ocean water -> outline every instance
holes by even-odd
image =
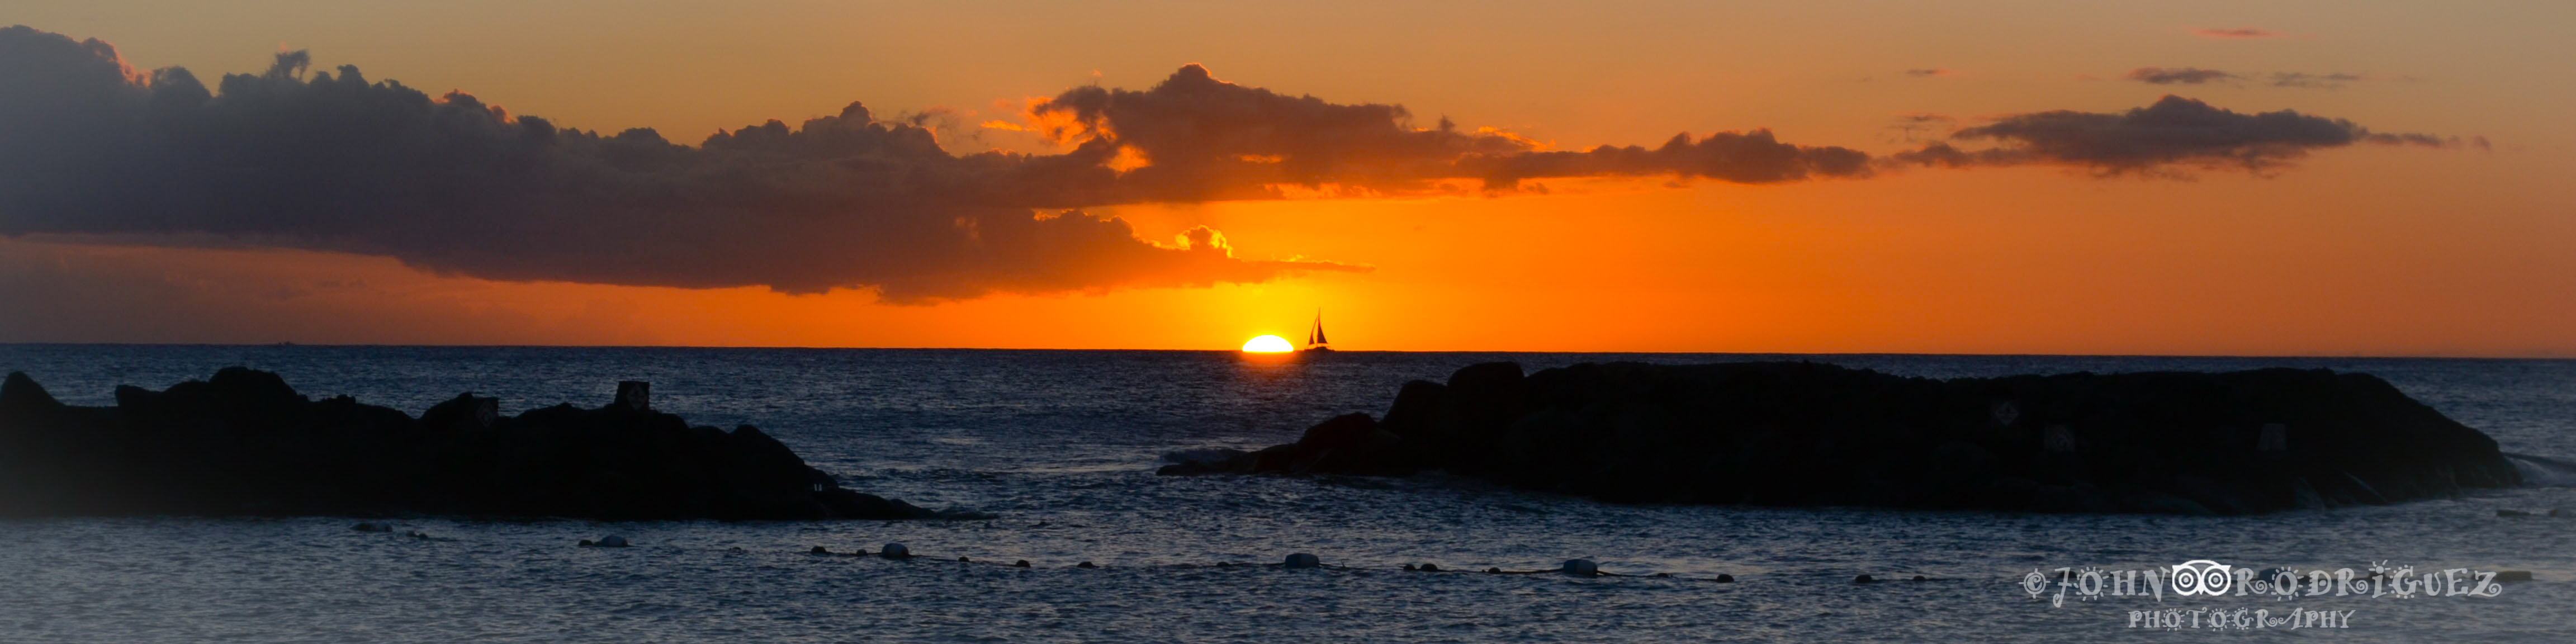
[[[2448,500],[2240,518],[1613,505],[1432,475],[1403,479],[1155,478],[1159,454],[1192,447],[1259,447],[1293,440],[1306,426],[1340,412],[1382,413],[1401,383],[1489,360],[1516,360],[1531,370],[1586,361],[1700,362],[1791,358],[1939,377],[2044,372],[2322,367],[2374,373],[2522,455],[2576,458],[2576,361],[2511,360],[1429,353],[1346,352],[1282,362],[1247,361],[1230,352],[0,345],[0,370],[26,371],[67,403],[107,405],[117,383],[159,388],[234,364],[276,371],[309,396],[344,394],[413,413],[464,390],[500,397],[506,413],[563,402],[605,404],[622,378],[653,381],[656,407],[707,425],[756,424],[854,488],[935,508],[968,507],[1000,518],[973,522],[651,522],[396,520],[396,533],[353,532],[350,518],[91,518],[0,521],[0,642],[785,642],[1330,641],[1385,642],[2120,640],[2576,641],[2576,515],[2576,488],[2539,485]],[[2025,592],[2031,572],[2165,568],[2200,558],[2242,567],[2522,570],[2534,576],[2493,596],[2141,597]],[[2239,611],[2337,610],[2348,629],[2211,626]],[[1581,556],[1622,577],[1405,572],[1401,565],[1428,562],[1456,571],[1546,569]],[[817,544],[842,552],[900,541],[921,557],[907,561],[807,554]],[[2132,627],[2145,611],[2202,611],[2180,628]],[[1299,571],[1273,566],[1291,551],[1317,553],[1328,567]],[[635,548],[575,548],[574,541],[615,533]]]

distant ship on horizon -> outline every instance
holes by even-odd
[[[1312,326],[1303,351],[1310,352],[1332,352],[1321,321],[1321,313],[1319,308]]]

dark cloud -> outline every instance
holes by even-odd
[[[2362,143],[2446,147],[2459,144],[2458,138],[2406,133],[2375,133],[2349,121],[2304,114],[2289,110],[2261,113],[2239,113],[2169,94],[2151,106],[2114,114],[2062,110],[2015,115],[1953,133],[1952,139],[1993,141],[1998,147],[1969,151],[1944,142],[1890,156],[1894,163],[1957,167],[1970,166],[2052,164],[2084,167],[2106,175],[2133,173],[2171,173],[2175,167],[2234,168],[2260,172],[2304,156],[2313,150]]]
[[[1376,104],[1338,104],[1219,81],[1200,65],[1187,65],[1148,91],[1079,87],[1031,108],[1049,135],[1098,156],[1131,150],[1146,164],[1108,178],[1095,177],[1086,200],[1103,203],[1266,197],[1281,185],[1354,187],[1381,193],[1425,192],[1444,179],[1479,179],[1488,190],[1513,190],[1522,180],[1586,176],[1682,176],[1748,183],[1769,183],[1819,177],[1856,177],[1868,174],[1867,154],[1852,149],[1781,144],[1766,130],[1715,133],[1696,139],[1681,133],[1657,148],[1602,146],[1582,152],[1543,151],[1532,141],[1494,130],[1463,131],[1444,118],[1430,128],[1415,127],[1404,106]]]
[[[2152,84],[2202,84],[2215,81],[2229,81],[2241,79],[2238,75],[2218,70],[2204,69],[2188,67],[2171,69],[2155,67],[2141,67],[2126,73],[2124,79]]]
[[[2311,88],[2322,88],[2329,89],[2339,87],[2345,83],[2361,81],[2365,78],[2357,74],[2341,73],[2315,74],[2296,72],[2279,72],[2271,75],[2269,84],[2276,87]]]
[[[793,128],[778,121],[715,134],[694,147],[674,145],[650,129],[602,135],[508,113],[461,92],[434,97],[392,81],[369,81],[354,67],[312,72],[303,53],[284,54],[262,74],[226,75],[212,92],[183,68],[137,74],[104,45],[13,26],[0,35],[0,180],[0,235],[48,233],[167,245],[211,237],[247,244],[385,255],[431,271],[487,278],[687,287],[763,285],[791,293],[874,286],[892,302],[963,298],[994,292],[1038,292],[1259,281],[1298,271],[1355,269],[1335,263],[1242,260],[1220,244],[1186,248],[1140,241],[1125,221],[1060,210],[1096,204],[1079,185],[1112,179],[1087,150],[1047,158],[993,153],[952,157],[917,123],[879,121],[858,104]]]
[[[2199,36],[2206,38],[2229,39],[2258,39],[2280,37],[2280,33],[2272,30],[2247,27],[2242,28],[2204,28],[2196,29],[2194,33]]]
[[[317,72],[302,52],[281,54],[264,73],[224,75],[210,88],[186,69],[132,70],[107,44],[14,27],[0,31],[0,234],[168,246],[218,244],[346,252],[389,257],[431,272],[495,279],[702,288],[758,285],[793,293],[872,287],[891,302],[924,302],[1002,292],[1036,293],[1260,281],[1305,271],[1367,270],[1339,263],[1240,259],[1216,230],[1193,229],[1171,244],[1142,241],[1127,223],[1079,209],[1141,203],[1280,198],[1290,193],[1417,194],[1474,189],[1544,191],[1531,180],[1605,176],[1696,178],[1754,184],[1865,176],[1890,165],[2078,164],[2119,172],[2176,164],[2261,166],[2347,142],[2442,143],[2427,136],[2371,134],[2349,123],[2285,112],[2244,116],[2175,97],[2125,115],[2043,111],[1956,132],[2003,145],[1973,152],[1934,143],[1887,161],[1850,148],[1783,143],[1766,129],[1674,136],[1659,145],[1556,150],[1497,129],[1463,130],[1444,118],[1420,128],[1402,105],[1336,103],[1225,82],[1190,64],[1146,91],[1080,86],[1031,106],[1026,127],[1063,145],[1061,154],[949,153],[931,128],[956,116],[932,111],[881,119],[859,104],[793,125],[775,119],[680,145],[647,128],[605,134],[511,113],[462,92],[433,96],[348,66]]]

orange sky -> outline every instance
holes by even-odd
[[[1089,83],[1142,90],[1191,61],[1227,81],[1340,103],[1403,103],[1420,120],[1498,127],[1562,149],[1657,143],[1674,134],[1769,128],[1793,143],[1895,154],[1942,133],[1897,129],[1900,115],[1937,112],[1964,126],[2047,109],[2117,113],[2174,93],[2243,112],[2295,109],[2387,131],[2487,138],[2493,146],[2324,148],[2262,173],[2193,169],[2184,177],[2098,176],[2082,167],[1919,168],[1765,185],[1657,178],[1542,179],[1549,193],[1112,205],[1088,210],[1125,219],[1139,238],[1163,244],[1196,225],[1222,230],[1238,259],[1319,260],[1371,267],[1209,287],[1116,287],[903,305],[881,303],[865,288],[793,296],[758,287],[705,289],[490,280],[413,270],[393,258],[228,241],[185,248],[115,245],[55,234],[0,239],[0,288],[20,310],[0,321],[0,341],[762,345],[1225,349],[1264,332],[1295,338],[1320,306],[1343,349],[1458,350],[2576,356],[2576,152],[2574,47],[2556,33],[2576,12],[2556,3],[2440,10],[2397,3],[2195,3],[2110,9],[1996,2],[1935,10],[1910,3],[1849,1],[1784,8],[1671,4],[1311,6],[1289,14],[1187,5],[1068,9],[1005,2],[926,7],[747,2],[714,11],[677,3],[557,3],[505,11],[468,2],[410,9],[289,3],[38,2],[7,17],[39,29],[111,42],[135,68],[188,66],[202,78],[260,69],[281,45],[424,89],[461,88],[515,113],[596,131],[655,126],[678,142],[774,117],[795,123],[861,99],[879,116],[928,110],[948,152],[1058,150],[1037,137],[974,126],[993,119],[1026,124],[1026,101]],[[2237,81],[2153,86],[2122,75],[2147,66],[2228,70]],[[2351,75],[2329,87],[2276,86],[2286,72]],[[2204,27],[2263,28],[2277,37],[2227,40],[2194,33]]]

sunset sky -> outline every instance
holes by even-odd
[[[1720,2],[1202,3],[507,2],[371,3],[80,0],[1,3],[0,83],[0,342],[550,344],[1229,349],[1260,333],[1297,338],[1320,308],[1344,350],[1420,350],[2576,356],[2576,2]]]

